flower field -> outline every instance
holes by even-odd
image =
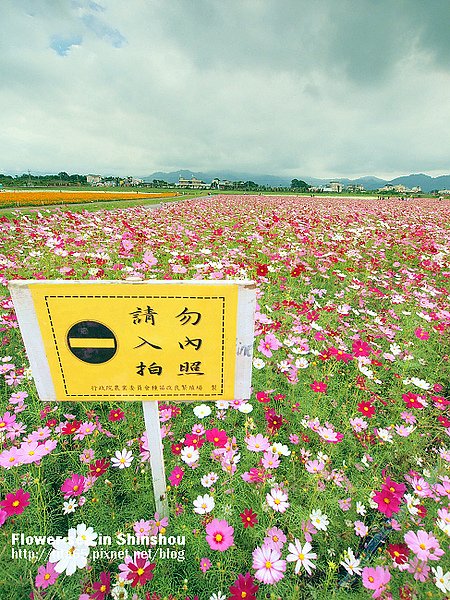
[[[177,193],[170,192],[162,193],[155,193],[137,192],[133,190],[117,192],[93,191],[55,191],[48,190],[44,191],[5,191],[0,193],[0,208],[5,207],[39,206],[48,205],[70,204],[99,201],[123,200],[141,198],[165,198],[177,196]]]
[[[78,213],[59,211],[0,220],[3,245],[0,251],[1,300],[0,425],[0,598],[90,600],[127,598],[137,600],[193,600],[373,598],[410,600],[450,598],[450,419],[449,415],[450,241],[450,202],[346,199],[219,196],[207,199],[189,200],[150,211],[142,208]],[[170,510],[168,520],[155,513],[141,403],[92,402],[49,404],[38,400],[6,283],[13,279],[123,279],[131,276],[146,279],[254,279],[258,290],[251,399],[222,402],[159,404]]]

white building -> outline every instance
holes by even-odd
[[[343,191],[343,187],[342,183],[336,181],[332,181],[331,183],[330,181],[329,187],[331,191],[336,193],[340,193]]]
[[[180,176],[178,182],[177,187],[189,189],[210,189],[211,185],[206,183],[192,175],[190,179],[184,178]]]
[[[87,183],[91,185],[96,185],[102,183],[103,179],[102,176],[98,175],[88,174],[86,177]]]

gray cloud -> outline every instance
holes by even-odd
[[[450,118],[450,43],[443,23],[448,23],[450,4],[439,0],[324,0],[316,3],[303,0],[161,0],[120,3],[107,0],[97,3],[86,0],[6,0],[2,6],[2,37],[0,41],[0,115],[0,169],[145,174],[161,169],[189,168],[211,170],[222,168],[292,175],[332,176],[336,175],[397,174],[416,171],[449,172],[448,125]]]

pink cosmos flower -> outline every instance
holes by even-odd
[[[168,524],[168,517],[161,517],[158,512],[155,512],[154,516],[154,520],[150,520],[150,523],[156,527],[157,528],[157,532],[161,532],[161,533],[167,528]]]
[[[415,477],[411,479],[411,484],[414,489],[415,494],[420,497],[427,497],[431,495],[431,489],[428,483],[423,478],[419,477],[420,478]]]
[[[282,530],[276,527],[273,527],[268,530],[265,539],[264,537],[263,545],[271,548],[278,551],[281,551],[287,539],[285,535]]]
[[[4,450],[0,455],[0,466],[6,468],[4,469],[9,469],[22,463],[19,452],[18,447],[13,446],[8,450]]]
[[[204,574],[211,566],[211,562],[207,557],[206,559],[205,557],[200,559],[200,569]]]
[[[274,334],[270,333],[265,335],[264,340],[261,340],[259,344],[258,349],[263,355],[270,358],[272,355],[272,350],[278,350],[282,345],[280,341],[276,338]]]
[[[0,527],[3,525],[8,517],[8,513],[5,510],[1,509],[0,510]]]
[[[408,568],[409,573],[413,574],[415,581],[425,582],[428,578],[429,573],[430,569],[426,562],[421,561],[416,557],[409,563]]]
[[[354,522],[354,526],[355,534],[361,537],[365,537],[366,536],[368,532],[368,528],[363,522],[358,520]]]
[[[221,520],[215,519],[210,523],[206,525],[206,540],[211,548],[214,550],[224,551],[234,544],[234,528],[228,524],[226,520]]]
[[[390,581],[391,577],[389,570],[382,567],[378,567],[374,568],[370,567],[365,567],[362,572],[362,580],[364,587],[371,590],[375,590],[371,597],[375,599],[380,597],[386,588],[387,583]]]
[[[95,423],[91,422],[85,422],[87,423],[82,423],[74,436],[75,441],[76,440],[82,440],[88,435],[92,435],[96,428],[97,427]]]
[[[156,532],[156,528],[147,520],[141,520],[139,521],[134,523],[133,528],[136,534],[141,537],[146,536],[154,535]]]
[[[378,510],[382,513],[387,517],[391,517],[395,513],[399,512],[401,500],[398,496],[393,494],[387,489],[384,486],[383,489],[379,491],[373,496],[373,500],[377,503]]]
[[[252,568],[256,569],[255,578],[266,584],[275,584],[283,578],[286,570],[286,561],[281,559],[281,553],[278,551],[263,545],[262,549],[258,547],[252,552],[253,560]]]
[[[313,473],[318,473],[323,470],[325,465],[322,461],[316,460],[310,460],[306,462],[305,467],[308,472]]]
[[[23,464],[29,464],[40,461],[47,453],[45,446],[36,442],[23,442],[18,450],[18,457],[19,461]]]
[[[261,452],[266,450],[270,447],[270,443],[267,437],[263,436],[263,435],[259,433],[256,435],[250,435],[246,440],[246,446],[249,451],[257,452]]]
[[[270,450],[266,450],[264,454],[262,461],[264,468],[269,469],[275,469],[279,467],[280,463],[280,462],[279,458],[277,454],[273,454]]]
[[[407,545],[420,561],[439,560],[444,553],[444,551],[440,548],[439,543],[432,533],[428,533],[423,530],[418,530],[416,534],[410,530],[404,536],[404,540]]]
[[[37,574],[35,580],[35,584],[36,588],[40,588],[44,589],[55,583],[59,575],[56,571],[53,563],[48,562],[45,566],[43,565],[39,566]]]

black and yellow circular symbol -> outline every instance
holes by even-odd
[[[108,361],[115,355],[117,348],[117,341],[113,332],[107,327],[101,323],[94,321],[83,321],[75,324],[69,329],[67,336],[67,343],[70,350],[75,357],[87,363],[94,364],[100,364]]]

